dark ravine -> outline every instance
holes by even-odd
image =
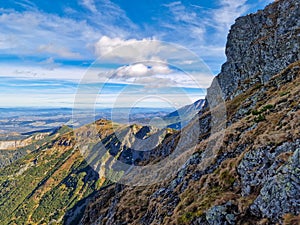
[[[210,106],[202,110],[182,132],[192,131],[193,124],[200,124],[201,130],[194,153],[175,176],[163,182],[142,187],[134,187],[117,184],[113,184],[99,191],[91,200],[80,223],[82,224],[207,224],[211,225],[236,224],[300,224],[300,161],[299,157],[300,123],[300,23],[300,2],[296,0],[279,0],[254,14],[239,18],[232,27],[229,35],[226,49],[227,61],[222,67],[222,71],[214,80],[208,91],[207,98]],[[226,106],[227,116],[223,139],[219,140],[220,130],[211,136],[211,112],[218,107],[216,85],[220,85]],[[214,158],[202,167],[209,154],[206,147],[211,143],[218,143]],[[166,157],[159,151],[170,152],[175,146],[161,146],[157,150],[157,157]],[[177,138],[181,133],[177,133],[172,137]]]

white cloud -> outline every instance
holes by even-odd
[[[168,66],[164,65],[146,65],[142,63],[139,63],[131,65],[121,67],[114,73],[116,77],[135,77],[150,76],[160,74],[170,74],[172,71]]]
[[[247,0],[219,0],[219,4],[220,6],[219,8],[212,11],[212,19],[213,23],[217,26],[219,30],[223,31],[227,31],[233,23],[234,23],[235,19],[246,13],[249,9],[249,5],[247,4]]]
[[[103,71],[98,73],[99,81],[103,82],[114,83],[122,83],[139,85],[143,85],[147,89],[169,87],[173,87],[202,88],[206,88],[210,85],[212,80],[214,77],[211,73],[207,73],[199,71],[198,72],[194,71],[195,72],[186,73],[183,71],[175,71],[171,69],[167,66],[163,66],[159,65],[150,67],[147,65],[139,63],[137,64],[126,66],[121,67],[116,70],[107,71]]]
[[[250,9],[257,7],[259,3],[251,4],[246,0],[216,0],[215,2],[217,6],[213,8],[202,7],[201,5],[189,4],[183,1],[175,1],[169,4],[162,5],[169,10],[169,14],[156,18],[162,31],[160,37],[166,39],[170,40],[185,46],[195,52],[207,62],[216,73],[220,71],[221,64],[225,61],[225,54],[224,47],[226,43],[226,37],[230,27],[235,21],[235,19],[249,12]]]
[[[1,69],[0,76],[7,77],[31,78],[44,79],[50,79],[69,80],[73,80],[77,82],[80,81],[88,72],[88,76],[86,76],[85,82],[99,82],[98,73],[99,75],[99,70],[91,69],[87,71],[85,68],[71,67],[58,67],[58,65],[51,57],[35,66],[20,65],[10,64],[5,64],[1,63],[0,66]]]
[[[77,21],[70,19],[60,17],[55,15],[43,13],[35,11],[36,12],[25,11],[27,12],[11,12],[0,15],[0,24],[1,42],[0,46],[3,50],[1,53],[23,55],[46,55],[40,53],[48,53],[46,56],[56,55],[63,58],[79,58],[79,53],[87,54],[88,50],[86,46],[89,43],[93,43],[100,35],[100,33],[90,26],[88,25],[86,21]]]
[[[148,76],[150,77],[145,77],[137,78],[135,81],[136,83],[144,85],[146,89],[153,89],[171,87],[175,87],[180,85],[171,77],[163,78],[156,76]]]
[[[78,53],[74,52],[71,52],[68,48],[61,46],[55,46],[55,45],[51,43],[51,44],[44,45],[40,45],[38,48],[39,53],[40,52],[44,52],[58,55],[59,56],[65,58],[74,59],[78,59],[83,57]]]
[[[82,0],[81,4],[91,11],[91,12],[96,13],[97,11],[96,6],[94,0]]]
[[[45,66],[46,69],[53,70],[56,68],[58,68],[61,64],[55,62],[54,58],[52,57],[50,57],[40,63],[41,65]]]
[[[135,39],[130,39],[126,40],[119,38],[111,38],[103,35],[95,45],[95,50],[96,54],[100,57],[100,60],[107,60],[111,62],[131,63],[139,61],[148,60],[155,60],[155,57],[160,51],[163,47],[162,43],[156,40],[151,38],[147,38],[139,40]]]
[[[172,86],[177,87],[195,87],[199,84],[201,88],[205,88],[209,86],[213,76],[209,69],[197,55],[183,47],[149,38],[140,40],[134,39],[127,40],[119,38],[111,38],[104,36],[95,45],[96,52],[99,56],[98,62],[100,64],[104,62],[121,64],[122,66],[109,72],[99,73],[99,77],[103,80],[107,79],[111,79],[115,82],[119,82],[141,84],[148,88],[159,87],[168,87]],[[212,54],[208,52],[207,54]]]
[[[115,72],[117,73],[115,73],[117,77],[122,77],[126,76],[135,77],[144,76],[148,74],[150,69],[146,66],[144,64],[138,63],[140,64],[136,64],[122,67]]]
[[[0,48],[3,54],[23,56],[32,56],[55,57],[69,59],[76,59],[81,56],[87,59],[93,59],[95,56],[93,52],[94,48],[91,48],[101,36],[106,35],[113,37],[119,36],[122,37],[129,35],[128,29],[135,30],[134,25],[127,17],[125,12],[116,5],[107,0],[103,1],[97,1],[97,6],[101,7],[101,12],[95,11],[96,7],[93,0],[80,0],[87,7],[95,13],[85,12],[80,12],[80,18],[78,12],[67,16],[60,16],[56,14],[45,13],[37,8],[32,8],[25,7],[26,11],[4,10],[0,10]],[[34,5],[29,6],[34,7]]]
[[[188,37],[195,39],[199,41],[203,41],[205,37],[206,28],[203,23],[203,19],[201,15],[198,15],[196,11],[188,8],[181,2],[177,1],[172,3],[163,5],[166,7],[170,10],[172,16],[172,20],[168,22],[162,21],[163,26],[170,29],[175,30],[178,36],[185,35],[185,37],[188,33]]]

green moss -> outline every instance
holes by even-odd
[[[187,212],[183,214],[183,215],[178,218],[179,225],[180,224],[190,224],[190,223],[194,218],[199,217],[203,215],[203,211],[199,210],[201,211],[193,212]]]
[[[223,183],[227,186],[232,186],[236,179],[228,170],[223,171],[220,175],[220,180],[224,182]]]
[[[182,223],[186,224],[186,223],[190,222],[193,218],[194,217],[192,212],[188,212],[186,213],[180,217],[179,222]]]

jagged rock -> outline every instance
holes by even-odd
[[[229,202],[224,205],[215,206],[210,209],[206,212],[206,219],[209,225],[231,225],[235,224],[236,220],[236,216],[237,210],[236,206],[235,206],[230,202]]]
[[[254,215],[259,216],[267,217],[274,221],[278,221],[280,217],[286,213],[291,213],[295,215],[300,214],[300,148],[298,148],[290,159],[288,163],[276,171],[276,175],[268,179],[261,190],[259,195],[256,199],[251,207],[251,210]]]
[[[232,99],[236,96],[242,93],[255,83],[266,83],[270,78],[284,69],[290,64],[300,59],[300,28],[300,6],[300,2],[296,0],[281,0],[270,5],[257,13],[238,18],[235,23],[231,28],[228,38],[226,49],[227,62],[222,67],[221,73],[215,78],[211,86],[207,91],[208,96],[212,96],[212,100],[215,93],[218,84],[222,90],[224,99]]]
[[[248,196],[251,192],[251,188],[256,187],[263,184],[275,175],[277,169],[280,165],[282,163],[280,159],[276,158],[279,154],[286,152],[294,152],[300,143],[300,139],[295,142],[286,142],[279,146],[275,148],[275,149],[271,154],[270,147],[263,148],[252,151],[246,153],[242,160],[237,169],[241,179],[242,196]]]

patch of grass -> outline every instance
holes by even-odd
[[[279,93],[280,97],[282,97],[286,95],[290,94],[290,91],[284,91]]]
[[[283,222],[284,225],[299,225],[300,223],[300,215],[296,216],[292,214],[287,214],[282,218],[284,219]]]
[[[231,186],[232,186],[235,181],[236,180],[234,176],[231,175],[229,170],[225,170],[221,172],[220,176],[220,180],[224,182],[226,185]]]
[[[254,118],[254,122],[258,123],[266,120],[265,115],[262,114],[269,110],[273,109],[275,106],[271,104],[266,104],[268,105],[264,105],[261,109],[262,110],[252,110],[252,115],[257,116]]]

